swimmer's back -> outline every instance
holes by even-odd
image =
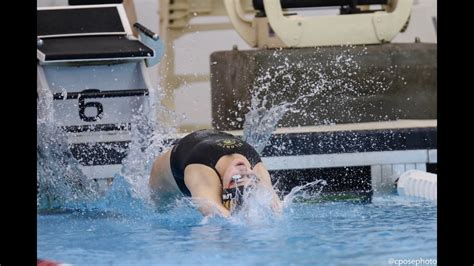
[[[187,165],[194,164],[202,164],[210,167],[215,170],[218,175],[220,175],[215,168],[216,163],[222,156],[236,153],[245,156],[249,161],[253,167],[261,160],[259,155],[253,147],[239,138],[231,134],[210,129],[194,131],[178,141],[174,146],[171,152],[170,161],[171,170],[180,190],[187,196],[190,196],[190,192],[185,185],[184,180],[184,171]]]

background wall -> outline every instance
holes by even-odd
[[[175,41],[175,56],[176,74],[209,74],[209,57],[212,52],[232,49],[234,44],[241,50],[251,49],[234,30],[223,30],[223,31],[199,32],[186,35]],[[174,92],[175,112],[186,117],[181,125],[182,128],[211,127],[211,95],[209,82],[201,82],[182,86]],[[415,37],[419,37],[422,42],[437,43],[435,23],[437,19],[437,0],[414,0],[413,5],[411,19],[407,30],[396,37],[392,42],[414,42]],[[158,0],[134,0],[137,17],[137,21],[154,31],[159,33]],[[37,0],[37,6],[44,6],[67,5],[68,0]],[[204,23],[210,20],[221,22],[228,22],[227,17],[215,17],[211,18],[197,17],[191,23]],[[316,11],[305,12],[305,15],[323,14],[337,14],[338,9],[324,9]],[[159,86],[159,75],[157,67],[152,67],[150,73],[153,83]]]

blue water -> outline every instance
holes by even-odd
[[[437,206],[431,202],[390,195],[382,197],[374,197],[371,204],[359,204],[344,202],[293,203],[286,207],[281,216],[242,214],[230,220],[215,218],[206,221],[197,210],[185,201],[179,201],[167,210],[159,212],[140,202],[125,197],[105,200],[96,206],[77,211],[38,215],[38,257],[78,265],[283,265],[390,265],[390,259],[436,259],[437,237]]]

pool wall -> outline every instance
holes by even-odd
[[[334,123],[339,124],[384,121],[402,119],[437,119],[437,43],[389,43],[379,45],[340,46],[291,49],[287,48],[279,49],[242,50],[218,51],[211,54],[210,64],[211,76],[212,126],[221,130],[235,130],[242,129],[244,116],[254,94],[258,93],[261,98],[266,97],[268,102],[291,101],[301,95],[315,89],[313,84],[317,84],[319,92],[294,106],[301,111],[296,113],[287,112],[280,121],[281,127],[311,126]]]

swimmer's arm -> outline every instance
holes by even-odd
[[[193,200],[198,206],[199,211],[205,216],[211,216],[218,214],[226,218],[230,216],[230,211],[225,208],[222,204],[222,186],[219,178],[214,171],[209,167],[197,164],[191,164],[186,167],[184,180],[187,187],[190,190]]]
[[[271,178],[269,173],[267,169],[265,167],[262,162],[255,164],[254,171],[260,179],[259,183],[265,187],[267,189],[272,192],[272,209],[276,212],[282,212],[283,206],[283,205],[280,199],[276,193],[271,182]]]

